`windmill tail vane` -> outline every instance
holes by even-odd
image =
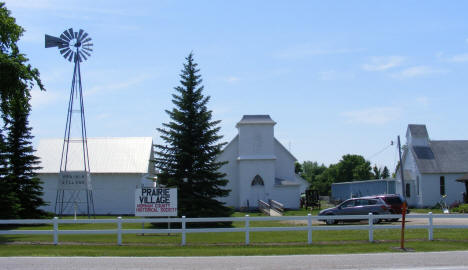
[[[45,34],[45,48],[58,47],[61,54],[64,58],[71,62],[81,62],[85,60],[91,56],[92,48],[93,45],[91,37],[85,31],[81,29],[77,32],[73,32],[73,28],[67,29],[58,37]]]

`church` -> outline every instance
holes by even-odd
[[[228,205],[237,209],[242,208],[257,208],[259,200],[267,201],[271,199],[281,203],[286,208],[295,209],[299,208],[300,198],[300,194],[306,190],[308,186],[307,182],[295,173],[295,163],[297,160],[274,136],[274,127],[276,124],[269,115],[244,115],[237,125],[238,133],[224,149],[218,158],[218,161],[228,161],[220,170],[225,173],[229,182],[226,188],[231,189],[230,196],[220,199]]]
[[[229,161],[221,169],[229,181],[226,188],[231,190],[230,196],[218,199],[235,209],[246,208],[257,208],[259,199],[267,202],[271,198],[283,204],[285,208],[299,208],[300,193],[304,191],[308,186],[307,182],[295,174],[294,165],[296,159],[279,141],[274,138],[274,127],[276,123],[267,115],[245,115],[237,125],[239,133],[225,148],[218,158],[218,161]],[[134,214],[135,189],[145,185],[153,185],[149,179],[154,173],[154,165],[150,161],[153,157],[153,142],[151,137],[137,137],[133,138],[88,138],[88,142],[95,213],[101,215]],[[41,168],[38,172],[40,178],[43,182],[44,193],[43,199],[49,204],[42,209],[54,213],[57,198],[61,151],[63,143],[63,139],[46,139],[40,141],[37,154],[41,161]],[[76,144],[70,149],[72,157],[79,157],[80,145]],[[71,159],[71,170],[78,170],[80,159]],[[73,214],[73,208],[64,210],[64,214]]]

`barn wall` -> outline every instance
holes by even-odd
[[[91,174],[93,190],[95,211],[97,215],[116,215],[120,214],[125,215],[134,215],[135,193],[135,189],[141,185],[142,174]],[[43,199],[50,204],[42,208],[46,211],[54,212],[55,203],[57,190],[58,174],[40,174],[39,177],[43,182],[44,192]],[[71,208],[64,214],[73,214],[73,208]],[[79,208],[78,213],[84,213],[84,206]],[[85,202],[85,198],[83,195],[80,200],[81,201]]]

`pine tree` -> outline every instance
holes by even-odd
[[[180,86],[174,87],[177,93],[173,95],[172,103],[176,106],[171,110],[165,110],[172,120],[168,123],[163,123],[163,128],[157,128],[165,145],[156,145],[156,156],[155,160],[156,166],[159,170],[158,179],[159,183],[168,187],[176,187],[178,191],[178,205],[179,215],[184,215],[188,217],[206,217],[229,216],[233,211],[217,199],[229,195],[230,190],[224,189],[228,182],[225,174],[218,171],[225,162],[218,162],[216,159],[225,143],[218,143],[222,136],[218,135],[220,121],[212,121],[212,111],[206,107],[210,97],[204,96],[201,76],[191,52],[187,58],[180,76]]]
[[[18,197],[16,195],[16,189],[14,185],[14,182],[10,181],[8,173],[8,156],[7,149],[2,131],[0,129],[0,185],[1,189],[0,204],[0,219],[14,219],[19,218],[20,206]]]
[[[7,128],[8,136],[6,140],[6,150],[9,162],[7,179],[15,188],[16,196],[19,201],[20,206],[18,214],[20,218],[40,218],[46,213],[38,208],[45,204],[41,196],[43,195],[41,183],[35,171],[40,168],[38,159],[34,154],[34,150],[31,143],[32,137],[28,119],[30,111],[30,107],[29,100],[30,100],[29,91],[20,90],[14,92],[8,104],[8,117],[4,118]]]
[[[390,177],[390,173],[388,168],[385,166],[384,167],[382,173],[382,178],[385,179],[389,178]]]
[[[39,180],[34,173],[37,160],[33,155],[31,144],[32,137],[28,125],[30,91],[35,83],[41,90],[45,90],[39,78],[39,71],[30,65],[25,55],[20,53],[17,43],[25,30],[15,22],[15,18],[11,17],[11,12],[0,1],[0,111],[2,131],[0,129],[0,217],[5,218],[34,218],[43,212],[36,209],[44,202],[40,199],[41,191]]]

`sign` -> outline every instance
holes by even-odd
[[[59,175],[58,190],[92,190],[90,173],[85,171],[62,171]]]
[[[135,216],[177,216],[177,188],[162,188],[144,187],[140,189],[136,189],[135,194]]]

